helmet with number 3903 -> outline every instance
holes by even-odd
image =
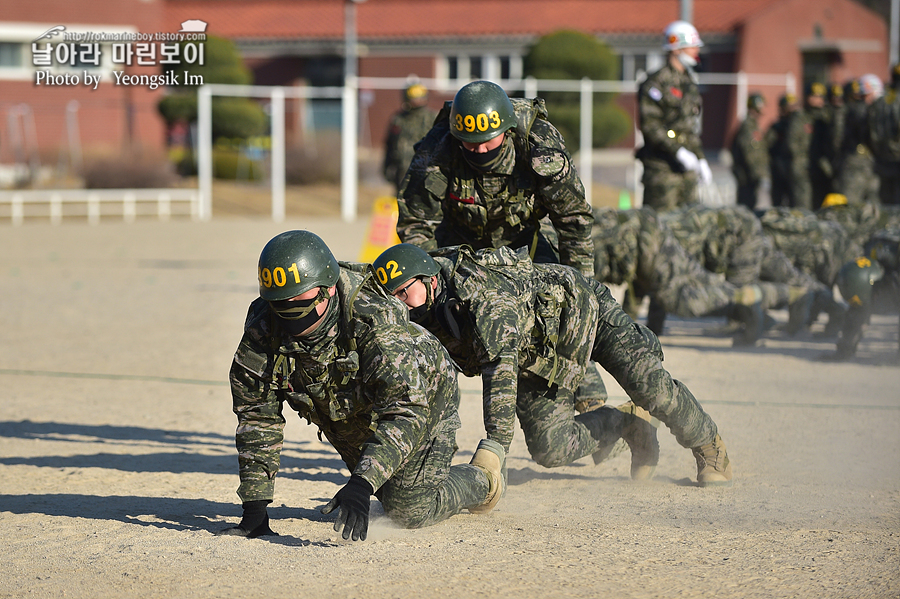
[[[513,106],[506,92],[497,84],[487,81],[475,81],[464,86],[457,92],[451,106],[449,127],[452,135],[460,141],[477,144],[487,142],[517,125],[517,120]]]
[[[430,277],[436,275],[441,269],[431,256],[420,247],[406,243],[401,243],[385,250],[372,262],[376,277],[385,290],[391,294],[395,293],[400,286],[413,278],[426,276]]]
[[[317,287],[329,288],[337,283],[340,275],[339,265],[331,251],[322,239],[312,232],[303,230],[294,230],[282,233],[270,240],[262,250],[258,264],[258,272],[260,297],[271,302],[290,299]]]

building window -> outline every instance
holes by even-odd
[[[470,64],[470,77],[477,80],[483,78],[483,71],[482,67],[483,63],[481,56],[474,56],[469,58]]]
[[[511,65],[509,56],[503,56],[499,58],[500,66],[500,78],[503,80],[507,80],[511,79]]]
[[[459,78],[459,69],[458,60],[455,56],[447,57],[447,78],[452,81]]]
[[[19,68],[23,66],[22,61],[22,44],[6,42],[0,42],[0,67],[13,68]]]

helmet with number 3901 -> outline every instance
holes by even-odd
[[[262,299],[272,302],[290,299],[317,287],[329,288],[337,283],[340,275],[340,269],[337,261],[331,251],[322,239],[312,232],[303,230],[295,230],[282,233],[270,240],[262,250],[258,264],[259,290]]]
[[[487,81],[475,81],[464,86],[457,92],[451,106],[449,127],[452,135],[460,141],[477,144],[487,142],[517,125],[517,120],[513,106],[506,92],[497,84]]]

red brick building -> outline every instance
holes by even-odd
[[[155,106],[163,91],[102,83],[96,91],[76,86],[35,86],[30,41],[48,28],[62,24],[72,29],[123,29],[140,32],[177,32],[183,20],[200,19],[208,23],[207,33],[233,40],[254,72],[257,85],[340,85],[343,77],[345,0],[101,0],[83,1],[39,0],[7,3],[0,24],[0,163],[11,161],[11,108],[27,105],[33,110],[37,143],[49,152],[66,140],[66,106],[77,99],[80,134],[85,147],[100,144],[117,147],[134,142],[157,148],[164,144],[164,128]],[[610,45],[621,58],[623,81],[660,66],[664,58],[660,38],[664,26],[679,16],[680,0],[368,0],[354,4],[360,49],[359,76],[404,78],[410,74],[444,83],[448,91],[456,89],[471,78],[514,80],[522,76],[522,58],[538,37],[564,28],[593,34]],[[888,32],[885,20],[853,0],[693,0],[694,21],[705,43],[703,58],[706,72],[791,74],[799,87],[807,80],[822,79],[838,82],[869,72],[888,78]],[[736,124],[736,89],[729,85],[705,85],[704,143],[711,148],[724,146]],[[362,90],[362,143],[380,147],[389,114],[400,105],[397,90]],[[314,115],[320,126],[337,126],[339,110],[321,101]],[[773,119],[775,100],[785,89],[777,85],[758,88],[770,101],[765,120]],[[159,68],[131,66],[127,73],[159,72]],[[300,114],[288,115],[289,129],[298,129]],[[435,107],[453,93],[432,94]]]
[[[21,152],[32,155],[35,142],[40,149],[41,163],[54,165],[59,153],[68,151],[72,122],[76,123],[81,145],[87,152],[98,146],[118,150],[131,144],[161,149],[165,143],[165,127],[156,110],[156,104],[165,89],[150,90],[146,85],[116,85],[112,71],[119,68],[128,74],[158,74],[159,66],[113,65],[111,43],[101,43],[94,54],[87,52],[87,61],[78,60],[62,65],[55,54],[50,68],[36,66],[32,54],[32,42],[49,29],[62,25],[68,33],[85,32],[126,35],[141,32],[179,31],[178,25],[165,23],[165,3],[158,1],[132,0],[93,0],[89,3],[60,0],[31,0],[5,3],[0,23],[0,163],[9,163],[21,158]],[[49,85],[46,80],[36,83],[37,70],[48,71],[63,84]],[[45,48],[47,42],[64,43],[62,31],[37,43],[39,48]],[[84,84],[84,72],[102,76],[96,88]],[[66,74],[71,82],[77,74],[80,84],[65,84]],[[75,48],[81,59],[84,49],[76,43]],[[92,64],[90,58],[96,55],[100,64]],[[67,113],[74,113],[76,119],[67,121]]]

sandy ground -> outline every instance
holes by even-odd
[[[333,533],[331,519],[318,512],[349,475],[334,451],[292,413],[271,516],[279,537],[253,540],[211,534],[239,521],[233,415],[226,376],[248,304],[255,297],[255,262],[265,241],[287,228],[308,228],[322,235],[341,259],[357,259],[368,221],[346,224],[332,217],[320,217],[275,224],[252,218],[222,218],[209,223],[157,222],[0,226],[0,291],[2,295],[0,367],[0,597],[148,598],[287,597],[573,597],[897,598],[900,594],[900,393],[896,315],[876,316],[854,362],[827,364],[814,359],[834,345],[806,334],[790,340],[773,331],[760,348],[734,350],[728,339],[704,333],[716,321],[672,320],[663,341],[668,369],[691,388],[717,422],[734,463],[736,482],[731,489],[697,489],[693,457],[661,428],[661,461],[655,479],[642,485],[629,481],[627,452],[595,468],[589,458],[563,468],[546,470],[530,460],[519,430],[510,455],[510,491],[495,511],[485,516],[462,514],[427,529],[408,531],[392,527],[375,500],[369,541],[352,544]],[[468,461],[481,435],[478,379],[464,379],[459,461]],[[604,373],[614,403],[626,400],[623,391]]]

